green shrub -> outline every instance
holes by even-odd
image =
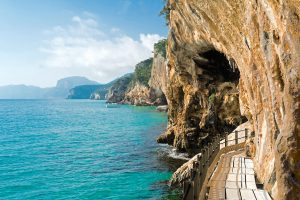
[[[151,74],[153,59],[151,58],[146,60],[136,65],[136,66],[133,79],[133,83],[139,82],[140,83],[146,86],[149,86],[148,83],[151,76]]]
[[[165,4],[163,8],[160,12],[160,16],[164,16],[166,21],[166,24],[169,25],[170,17],[170,10],[171,10],[169,5],[168,0],[164,0],[164,4]]]
[[[154,53],[155,53],[162,55],[165,59],[166,57],[166,53],[167,43],[167,39],[163,39],[161,40],[157,43],[154,44]]]

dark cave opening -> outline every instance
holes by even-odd
[[[238,86],[240,75],[239,69],[234,59],[228,57],[215,49],[211,49],[207,51],[199,53],[197,57],[193,59],[196,65],[199,70],[197,71],[198,83],[200,83],[202,92],[198,98],[198,99],[205,98],[207,99],[208,106],[200,107],[198,111],[191,109],[191,113],[195,112],[202,113],[195,117],[195,115],[188,117],[189,126],[197,128],[199,140],[198,147],[204,146],[211,138],[210,136],[205,139],[205,133],[212,136],[216,134],[221,134],[221,136],[231,132],[239,125],[247,121],[245,117],[241,115],[239,100],[239,91]],[[195,125],[199,123],[199,126]]]
[[[195,63],[201,68],[204,69],[204,75],[207,75],[215,78],[222,82],[238,82],[240,75],[240,73],[236,64],[234,60],[230,59],[228,60],[226,56],[222,53],[214,49],[199,54],[199,58],[198,56],[197,59],[194,59]]]

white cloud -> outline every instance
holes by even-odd
[[[87,74],[91,74],[99,81],[103,82],[111,80],[116,77],[132,71],[137,63],[152,56],[153,46],[158,40],[162,39],[162,37],[156,34],[140,34],[140,39],[136,40],[124,34],[117,28],[112,28],[107,34],[102,30],[96,20],[90,16],[87,18],[82,18],[78,16],[73,16],[70,26],[58,26],[46,32],[49,38],[41,49],[42,52],[46,54],[46,59],[42,65],[46,67],[61,68],[79,69]]]
[[[164,38],[162,37],[157,34],[140,34],[140,39],[143,45],[148,48],[148,49],[153,50],[153,45],[158,41]]]

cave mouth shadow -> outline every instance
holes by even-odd
[[[201,69],[198,75],[198,81],[209,91],[207,95],[209,105],[207,109],[208,109],[210,114],[204,129],[200,126],[200,131],[214,134],[220,134],[223,136],[228,133],[230,133],[238,126],[243,123],[247,121],[246,117],[242,116],[239,103],[239,94],[238,85],[240,77],[240,72],[236,63],[234,59],[227,57],[224,53],[220,52],[213,48],[206,51],[200,53],[193,59],[195,63],[196,67]],[[234,99],[233,103],[227,99]],[[203,142],[206,143],[205,139]]]
[[[240,73],[237,65],[234,59],[230,58],[228,59],[225,54],[224,54],[220,52],[215,49],[210,49],[210,50],[197,54],[199,55],[194,61],[198,67],[202,68],[204,71],[204,75],[208,75],[212,77],[214,77],[215,81],[226,82],[232,82],[236,83],[238,82],[240,77]]]

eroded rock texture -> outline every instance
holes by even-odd
[[[163,55],[157,52],[154,52],[153,64],[152,68],[151,75],[149,82],[150,91],[152,99],[153,102],[157,102],[158,105],[166,105],[167,103],[166,95],[168,80],[167,70],[166,59]]]
[[[251,122],[256,133],[255,145],[256,151],[255,159],[258,178],[275,199],[300,199],[300,98],[299,94],[300,84],[300,0],[175,0],[171,0],[167,3],[170,10],[168,49],[169,85],[168,89],[169,111],[169,127],[167,133],[158,140],[170,143],[182,150],[195,149],[204,143],[215,133],[225,131],[221,128],[229,129],[241,123],[244,119],[236,108],[239,104],[241,113]]]

